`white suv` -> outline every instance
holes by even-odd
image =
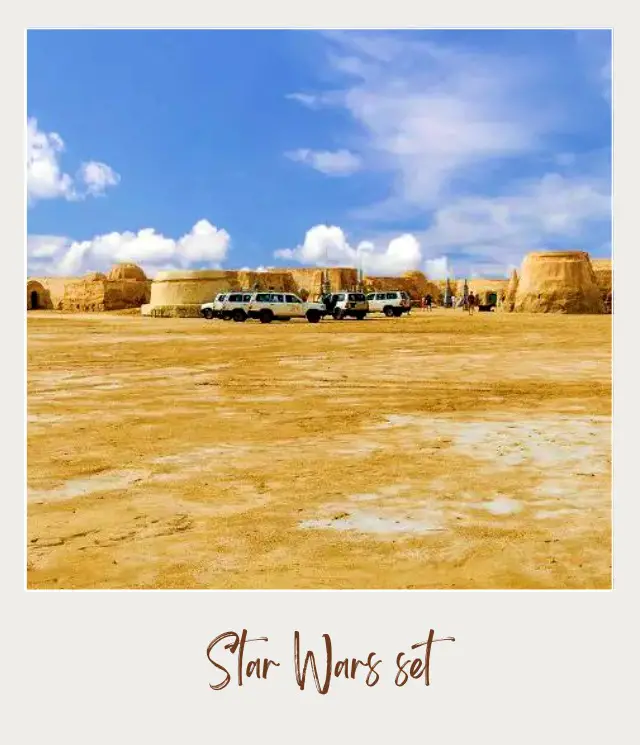
[[[207,303],[201,305],[201,315],[208,319],[219,318],[226,321],[231,320],[246,320],[246,308],[254,293],[246,291],[235,291],[219,294],[215,297],[213,302]]]
[[[404,313],[409,313],[411,308],[411,300],[408,294],[403,291],[391,291],[387,292],[382,292],[368,293],[367,298],[370,312],[382,312],[388,317],[399,317]]]
[[[341,291],[340,292],[331,294],[324,297],[323,300],[327,313],[331,314],[335,320],[341,320],[348,316],[361,320],[365,318],[369,310],[369,305],[363,292]]]
[[[201,315],[208,320],[215,318],[220,318],[223,304],[227,297],[227,293],[221,293],[216,296],[212,302],[201,304]]]
[[[239,293],[230,293],[222,305],[220,317],[224,319],[226,314],[236,322],[243,322],[249,319],[256,319],[264,323],[269,323],[275,320],[289,321],[293,318],[305,318],[311,323],[318,323],[326,313],[326,309],[322,304],[304,302],[296,295],[289,293],[267,291],[269,292]]]

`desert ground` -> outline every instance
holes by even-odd
[[[611,317],[482,313],[469,317],[461,311],[438,309],[431,313],[416,309],[409,317],[270,324],[148,318],[136,314],[29,312],[27,321],[28,403],[27,582],[28,588],[308,588],[312,589],[437,588],[610,588],[611,582]]]

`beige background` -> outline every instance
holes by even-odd
[[[197,2],[148,11],[120,1],[96,9],[74,2],[30,3],[27,10],[15,5],[1,32],[5,89],[1,144],[5,174],[0,186],[9,233],[3,247],[8,258],[5,307],[22,308],[24,269],[19,247],[24,244],[23,195],[16,187],[24,166],[19,148],[24,100],[20,77],[14,73],[23,57],[19,12],[25,25],[113,24],[148,25],[296,25],[380,26],[615,25],[616,197],[615,432],[614,480],[615,588],[614,592],[356,592],[274,593],[202,592],[176,593],[24,592],[24,545],[24,402],[16,393],[24,388],[24,319],[18,312],[6,314],[2,434],[5,471],[2,569],[8,576],[4,593],[4,723],[11,742],[94,743],[111,742],[403,742],[581,743],[630,742],[638,732],[632,686],[636,686],[637,632],[633,603],[637,586],[631,563],[637,554],[638,497],[637,448],[638,395],[634,387],[638,363],[634,278],[638,276],[637,204],[638,117],[633,55],[638,55],[634,17],[622,17],[620,3],[560,3],[556,0],[522,8],[508,2],[458,3],[411,12],[411,2],[347,10],[344,2],[324,3],[315,16],[307,4],[271,3],[249,14],[243,2],[205,17]],[[337,651],[362,656],[375,649],[383,660],[381,683],[371,690],[358,681],[341,682],[326,696],[296,689],[292,666],[292,635],[296,628],[318,645],[322,631],[331,633]],[[268,635],[270,655],[283,663],[268,683],[252,681],[242,689],[209,690],[212,668],[206,657],[206,646],[217,633],[246,626],[253,635]],[[435,645],[430,688],[416,682],[395,689],[390,673],[396,652],[424,638],[432,626],[438,635],[455,635],[457,642]]]

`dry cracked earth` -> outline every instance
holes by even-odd
[[[33,312],[28,315],[28,407],[27,584],[28,588],[420,588],[609,588],[611,584],[611,316],[465,314],[461,311],[416,311],[404,318],[262,324],[180,319],[160,319],[107,313],[88,315]]]

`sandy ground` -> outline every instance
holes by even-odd
[[[28,587],[33,588],[609,588],[611,581],[611,317],[478,314],[471,318],[459,311],[414,312],[408,318],[261,324],[103,314],[77,315],[36,312],[28,314]]]

